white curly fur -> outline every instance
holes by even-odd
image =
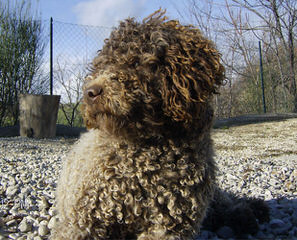
[[[199,144],[203,143],[203,150],[188,154],[183,154],[183,149],[200,149],[195,142],[191,147],[187,142],[182,146],[176,147],[173,142],[169,142],[155,148],[141,149],[126,142],[112,137],[98,130],[91,130],[81,137],[65,160],[58,185],[57,192],[58,209],[60,221],[52,235],[52,239],[104,239],[100,236],[108,236],[110,230],[116,231],[113,226],[119,230],[139,234],[138,239],[147,239],[148,234],[153,239],[175,239],[181,236],[190,236],[196,233],[207,208],[209,198],[213,190],[214,174],[211,170],[213,168],[211,144],[209,136],[205,136]],[[167,230],[177,224],[182,224],[186,228],[168,234]],[[197,228],[184,224],[184,213]],[[201,182],[199,192],[192,191]],[[125,224],[125,230],[121,230],[117,224]],[[148,193],[146,197],[142,196],[144,191]],[[168,210],[162,210],[165,204]],[[186,205],[191,205],[190,209],[185,208]],[[201,196],[200,191],[206,193]],[[204,210],[194,211],[199,208]],[[176,161],[177,157],[181,158]]]

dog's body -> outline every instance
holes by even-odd
[[[57,189],[57,205],[60,221],[53,231],[52,239],[184,239],[192,236],[198,232],[213,194],[215,181],[215,171],[210,134],[213,116],[213,111],[210,105],[212,96],[224,79],[224,69],[220,62],[220,57],[211,42],[204,38],[198,30],[190,26],[182,26],[176,21],[164,21],[163,12],[159,11],[139,24],[131,18],[121,23],[119,27],[113,31],[102,50],[94,61],[92,73],[87,79],[84,87],[85,95],[83,105],[83,111],[85,122],[90,131],[82,136],[65,161]]]
[[[213,185],[215,176],[211,150],[211,145],[207,136],[203,137],[200,141],[191,146],[187,142],[179,141],[175,143],[171,141],[146,145],[135,145],[113,138],[98,130],[91,130],[82,137],[68,157],[63,169],[58,190],[58,210],[61,216],[61,225],[57,228],[58,235],[57,239],[137,239],[178,239],[195,234],[198,230],[213,192]],[[199,150],[199,143],[204,144],[203,151]]]

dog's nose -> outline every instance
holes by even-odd
[[[85,97],[90,100],[93,101],[99,96],[103,93],[103,91],[102,87],[95,85],[96,86],[92,86],[86,89],[85,92]]]

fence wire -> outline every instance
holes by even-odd
[[[77,104],[80,100],[82,96],[82,86],[84,77],[87,75],[91,62],[103,45],[105,39],[108,37],[112,29],[113,28],[82,25],[61,22],[53,20],[52,33],[53,42],[51,51],[50,44],[47,45],[45,54],[44,69],[50,76],[50,55],[52,50],[53,61],[52,65],[53,73],[53,93],[56,95],[61,95],[61,103],[58,120],[58,123],[66,124],[74,126],[80,126],[82,121],[79,114],[79,105]],[[49,43],[50,39],[50,21],[45,21],[44,26],[45,32],[48,28],[47,41]]]
[[[89,68],[93,58],[102,47],[106,38],[108,38],[112,28],[105,27],[78,25],[53,20],[53,89],[54,94],[61,95],[61,100],[58,123],[74,126],[82,126],[82,120],[79,111],[79,103],[82,97],[82,86],[84,77],[88,74]],[[233,85],[222,87],[220,90],[221,95],[216,95],[214,99],[216,118],[229,118],[235,116],[246,114],[260,114],[263,112],[262,107],[262,100],[260,92],[258,77],[255,82],[253,91],[241,92],[240,90],[242,86],[249,88],[248,82],[244,85],[239,81],[235,81]],[[289,93],[284,93],[285,97],[283,102],[287,105],[278,109],[276,104],[272,107],[273,99],[269,94],[271,87],[267,84],[265,91],[267,96],[267,112],[287,112],[291,108],[289,104],[293,102]],[[45,56],[44,69],[49,70],[50,49],[48,44]],[[50,35],[49,37],[50,21],[46,21],[44,28],[48,29],[47,40],[49,43]],[[265,76],[269,77],[267,71]],[[285,92],[285,88],[280,90]],[[275,100],[281,101],[279,98]]]
[[[65,23],[57,21],[54,21],[53,31],[54,47],[54,54],[56,59],[67,61],[79,66],[88,63],[93,59],[97,52],[102,46],[105,38],[107,38],[112,28],[89,26]]]
[[[38,62],[38,69],[34,76],[35,85],[31,89],[29,93],[38,94],[50,94],[50,55],[51,57],[50,42],[51,36],[53,40],[52,45],[52,56],[53,94],[57,95],[61,95],[61,100],[60,109],[58,117],[58,123],[74,126],[82,126],[82,120],[79,111],[79,104],[82,97],[82,87],[85,76],[88,74],[92,60],[103,46],[105,38],[108,38],[112,28],[96,26],[90,26],[67,23],[57,21],[44,20],[41,24],[43,28],[42,35],[42,50],[38,56],[42,55],[41,68]],[[232,70],[225,72],[228,80],[226,85],[220,89],[220,95],[216,95],[214,99],[215,112],[217,118],[227,118],[247,114],[259,114],[263,113],[260,83],[258,75],[258,63],[255,59],[254,67],[244,72],[244,78],[233,77]],[[290,112],[296,104],[296,97],[290,89],[290,72],[289,63],[285,59],[283,63],[284,71],[288,73],[282,76],[279,72],[275,58],[268,61],[270,52],[266,49],[266,63],[264,58],[263,65],[264,63],[265,91],[261,90],[265,94],[267,109],[267,113],[283,113]],[[12,102],[7,111],[2,117],[4,119],[1,124],[7,126],[15,123],[18,117],[17,113],[18,105]],[[51,35],[50,27],[50,22],[53,22]],[[4,77],[0,69],[0,79]],[[3,105],[0,98],[0,111]],[[13,115],[15,110],[16,116]]]

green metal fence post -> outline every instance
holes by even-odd
[[[50,21],[50,95],[53,95],[53,19],[51,16]]]
[[[261,41],[259,41],[259,47],[260,63],[260,75],[261,81],[262,93],[263,109],[264,113],[266,113],[266,105],[265,98],[264,83],[263,70],[262,55],[261,45]]]

